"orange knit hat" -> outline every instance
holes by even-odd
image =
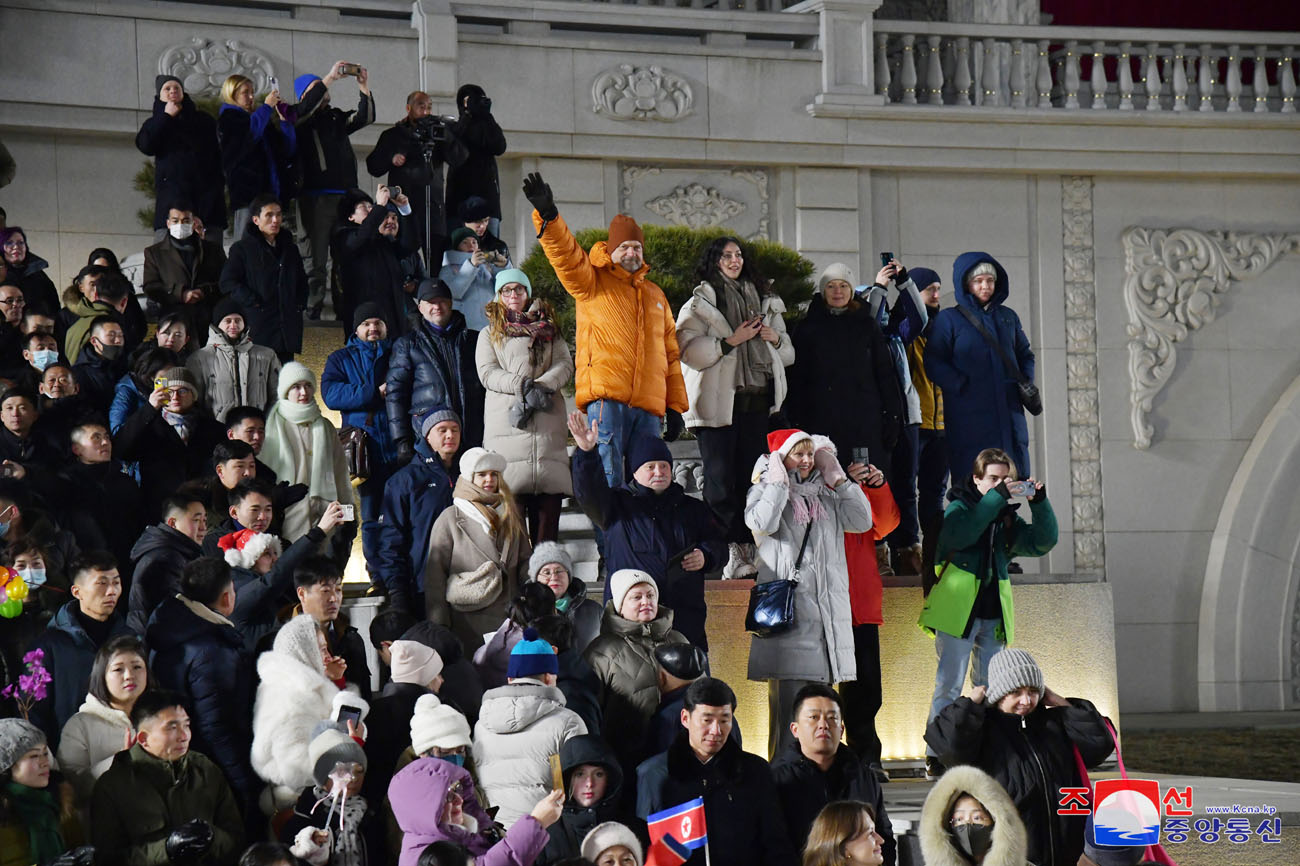
[[[611,253],[626,241],[636,241],[644,244],[643,231],[634,219],[623,214],[618,214],[612,220],[609,227],[609,235],[607,247]]]

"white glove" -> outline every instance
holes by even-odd
[[[332,840],[328,829],[324,830],[311,826],[307,826],[299,830],[290,849],[293,855],[306,861],[313,866],[326,866],[329,860]],[[315,839],[317,833],[324,833],[327,837],[323,844]]]
[[[821,472],[824,482],[828,487],[834,488],[847,478],[832,450],[824,449],[814,452],[814,466]]]
[[[762,480],[765,483],[783,486],[788,486],[789,482],[789,475],[782,459],[777,454],[771,454],[768,458],[767,466],[763,474]]]

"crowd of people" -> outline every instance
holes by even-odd
[[[164,75],[136,145],[156,160],[156,242],[145,250],[143,305],[111,250],[97,249],[60,296],[20,226],[0,226],[0,540],[0,657],[7,689],[0,727],[0,864],[460,865],[895,864],[875,717],[881,706],[882,574],[921,574],[927,598],[919,625],[936,636],[937,677],[926,737],[935,778],[920,837],[928,862],[1074,864],[1084,850],[1082,823],[1056,814],[1055,793],[1110,754],[1111,736],[1090,702],[1059,697],[1015,639],[1010,579],[1017,558],[1046,555],[1058,534],[1044,485],[1029,476],[1026,411],[1034,360],[1001,265],[988,253],[963,253],[954,266],[955,305],[941,310],[939,273],[887,255],[869,286],[840,262],[823,268],[807,311],[788,310],[739,238],[723,237],[700,250],[697,288],[676,315],[650,274],[640,225],[620,214],[589,252],[579,246],[540,174],[523,182],[540,245],[578,311],[573,348],[498,235],[501,209],[495,159],[507,146],[482,87],[461,87],[458,118],[433,117],[429,95],[416,91],[364,164],[389,182],[363,193],[349,135],[375,119],[366,69],[340,61],[323,77],[299,75],[291,104],[274,88],[258,106],[251,80],[231,75],[216,119],[200,111],[177,78]],[[788,585],[785,618],[753,634],[747,676],[769,684],[768,760],[743,750],[734,689],[710,671],[706,574]],[[570,496],[600,531],[604,601],[592,598],[559,534],[561,507]],[[299,361],[305,319],[318,318],[333,274],[345,340],[317,374]],[[371,593],[384,601],[363,637],[343,610],[343,573],[358,533]],[[703,458],[702,499],[675,481],[672,441],[689,427]],[[656,815],[701,799],[707,845],[664,831]],[[333,106],[330,86],[351,75],[361,93],[355,111]]]

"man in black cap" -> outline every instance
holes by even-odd
[[[281,363],[275,351],[269,347],[253,344],[242,306],[233,298],[225,297],[214,307],[206,345],[191,355],[186,366],[202,386],[202,400],[215,419],[224,419],[229,410],[238,406],[254,406],[267,411],[278,399],[277,388]]]
[[[396,444],[399,462],[408,462],[415,454],[415,440],[421,433],[413,424],[413,416],[437,406],[452,409],[461,419],[462,448],[481,446],[483,433],[484,390],[478,376],[475,361],[478,332],[467,328],[464,315],[454,309],[451,289],[441,279],[425,279],[418,287],[416,297],[421,320],[418,327],[395,342],[387,379],[386,398],[391,435]]]
[[[382,586],[377,576],[380,508],[383,488],[397,456],[390,434],[385,398],[386,384],[392,343],[384,311],[379,303],[365,301],[356,306],[352,316],[353,330],[345,347],[329,354],[321,378],[321,392],[325,405],[342,413],[342,425],[362,429],[367,436],[364,443],[370,475],[360,486],[362,548],[373,585]]]
[[[380,186],[374,199],[360,189],[351,190],[343,196],[338,208],[338,221],[332,240],[332,251],[339,268],[341,287],[340,321],[345,330],[354,322],[353,311],[362,302],[376,303],[393,339],[409,332],[408,315],[414,315],[413,284],[408,288],[402,260],[418,249],[418,233],[414,227],[410,202],[405,194],[392,197],[388,186]]]
[[[660,704],[647,729],[645,748],[645,755],[655,755],[668,749],[681,729],[681,715],[686,691],[692,682],[708,674],[709,662],[706,652],[690,643],[662,644],[654,650],[658,671],[658,685],[661,696]],[[739,724],[734,722],[729,736],[740,746],[742,741]]]

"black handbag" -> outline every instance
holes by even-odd
[[[745,624],[746,631],[759,637],[766,637],[784,633],[795,626],[795,602],[799,580],[798,575],[813,523],[810,519],[796,559],[792,577],[755,584],[751,589]]]
[[[1017,382],[1019,400],[1023,408],[1031,414],[1036,416],[1042,413],[1042,405],[1041,394],[1037,386],[1029,379],[1023,376],[1017,364],[1010,358],[1005,349],[970,310],[959,303],[956,308],[978,331],[987,343],[997,352],[1007,371]]]

